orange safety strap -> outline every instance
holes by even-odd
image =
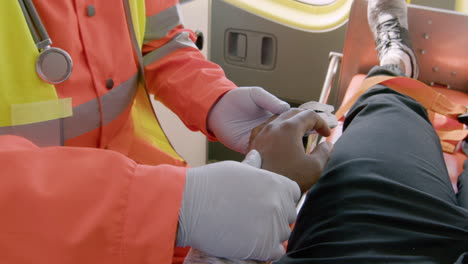
[[[434,119],[434,112],[451,118],[456,119],[458,115],[464,114],[468,112],[466,106],[453,102],[443,94],[421,82],[407,77],[381,76],[375,76],[364,80],[359,90],[347,101],[339,109],[335,114],[338,120],[342,118],[347,111],[352,107],[359,97],[372,87],[379,84],[387,86],[416,100],[428,110],[431,123]],[[452,142],[457,142],[464,139],[468,136],[468,130],[461,130],[443,131],[438,130],[437,133],[441,141],[442,147],[445,152],[452,153],[455,151],[457,145]]]

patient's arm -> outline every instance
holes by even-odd
[[[310,154],[306,154],[303,145],[302,138],[307,131],[314,130],[322,136],[328,136],[330,133],[330,129],[325,121],[314,111],[297,109],[292,109],[287,112],[280,115],[272,119],[261,127],[257,127],[252,133],[250,144],[249,148],[258,150],[262,157],[262,168],[281,174],[297,182],[303,192],[307,191],[319,178],[324,167],[327,163],[332,145],[327,142],[321,144],[314,149]]]

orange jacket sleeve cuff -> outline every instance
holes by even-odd
[[[171,263],[174,250],[177,230],[179,211],[180,210],[185,182],[185,176],[187,168],[166,165],[154,166],[139,165],[136,170],[133,182],[129,190],[128,206],[124,225],[123,250],[124,263]]]

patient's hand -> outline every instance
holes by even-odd
[[[262,168],[285,176],[297,182],[303,192],[307,191],[311,186],[317,182],[328,160],[332,146],[330,142],[325,142],[317,146],[310,154],[306,154],[303,145],[302,138],[307,131],[314,130],[323,136],[330,136],[330,129],[324,120],[320,118],[318,114],[310,110],[292,109],[284,113],[271,119],[265,124],[254,129],[251,136],[249,149],[256,149],[262,155]]]

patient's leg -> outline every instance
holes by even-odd
[[[282,259],[281,263],[453,263],[468,247],[468,211],[459,206],[446,169],[439,140],[422,106],[412,99],[383,86],[377,86],[370,90],[360,98],[351,110],[345,121],[345,131],[336,144],[328,165],[319,181],[310,191],[300,213],[294,230],[289,242],[288,256]],[[373,69],[370,75],[382,74],[395,75],[395,66],[386,66]]]
[[[288,254],[279,263],[452,263],[468,249],[468,211],[460,207],[451,185],[443,157],[439,139],[427,117],[426,111],[417,101],[379,84],[361,96],[346,117],[343,134],[336,144],[328,165],[319,181],[309,192],[289,241]],[[369,0],[368,19],[377,45],[377,49],[382,66],[372,69],[368,76],[383,75],[403,75],[402,68],[407,76],[417,77],[418,67],[407,33],[406,5],[403,0]]]
[[[416,101],[379,84],[367,92],[357,101],[345,119],[344,132],[336,144],[328,165],[319,181],[309,192],[290,239],[287,254],[279,263],[454,263],[461,254],[468,250],[468,210],[460,207],[451,185],[443,157],[439,139],[427,117],[425,109]],[[416,60],[408,38],[405,0],[369,0],[369,22],[376,41],[381,67],[374,68],[368,75],[403,75],[402,68],[408,76],[416,77],[418,72]]]

